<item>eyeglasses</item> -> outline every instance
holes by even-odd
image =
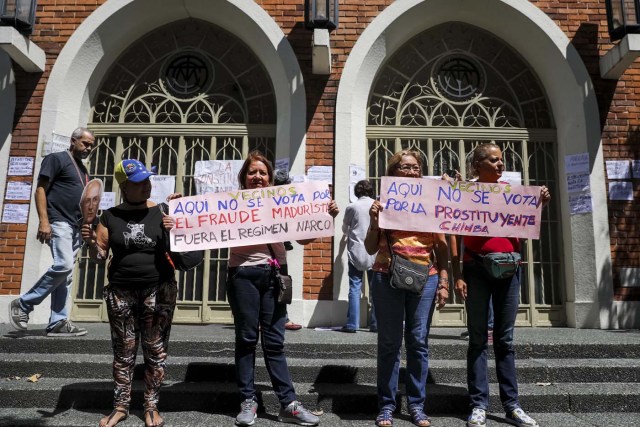
[[[421,171],[421,167],[418,165],[412,165],[407,164],[403,165],[398,165],[397,168],[405,172],[411,172],[411,171],[415,172],[419,172]]]

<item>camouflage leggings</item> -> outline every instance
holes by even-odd
[[[114,405],[128,408],[131,400],[131,389],[138,343],[141,337],[145,365],[144,378],[145,387],[144,398],[144,410],[155,408],[158,401],[158,393],[164,377],[169,337],[172,319],[176,303],[177,285],[175,280],[143,289],[130,289],[113,286],[106,286],[104,293],[111,330],[112,344],[114,356],[113,365],[113,375],[115,384],[114,395]]]

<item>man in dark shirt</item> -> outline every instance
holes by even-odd
[[[79,128],[72,132],[70,150],[50,154],[43,160],[38,178],[35,194],[35,203],[39,218],[39,225],[37,235],[38,240],[49,245],[53,256],[53,264],[28,292],[10,303],[10,322],[17,330],[26,330],[30,312],[48,296],[51,295],[51,314],[47,328],[47,336],[79,336],[87,334],[87,330],[74,325],[68,318],[67,300],[71,289],[72,277],[76,255],[82,243],[80,231],[81,212],[79,203],[84,187],[89,181],[88,172],[81,160],[88,158],[95,141],[93,133],[85,128]]]

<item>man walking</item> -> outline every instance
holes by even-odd
[[[370,221],[369,210],[374,201],[372,198],[374,189],[368,180],[361,180],[355,185],[354,192],[358,200],[348,205],[346,209],[342,228],[347,240],[349,288],[347,322],[345,326],[340,329],[340,332],[355,333],[359,326],[361,288],[364,271],[366,272],[369,286],[371,282],[371,269],[375,257],[365,252],[364,241]],[[375,309],[372,305],[369,329],[372,332],[377,332],[377,326],[375,314]]]
[[[52,337],[77,336],[85,335],[88,331],[75,325],[68,319],[67,301],[71,288],[73,270],[77,252],[81,245],[80,223],[81,219],[80,200],[83,190],[89,179],[87,170],[81,160],[88,158],[95,141],[93,133],[85,128],[79,128],[72,132],[70,150],[50,154],[42,162],[35,192],[35,203],[39,218],[39,225],[37,235],[38,240],[49,245],[53,258],[53,264],[27,293],[11,302],[9,318],[13,327],[19,330],[26,330],[30,312],[48,296],[51,295],[51,313],[46,335]]]

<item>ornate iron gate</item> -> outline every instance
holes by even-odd
[[[116,192],[116,201],[120,200],[119,188],[113,179],[113,168],[122,158],[136,158],[149,166],[157,166],[159,175],[176,175],[176,191],[186,195],[196,194],[193,176],[196,160],[243,159],[250,150],[259,149],[273,160],[275,151],[276,115],[275,99],[271,82],[257,58],[236,36],[210,24],[191,19],[170,24],[147,35],[130,47],[114,64],[103,82],[94,102],[88,127],[95,132],[97,144],[91,155],[89,169],[91,176],[104,180],[105,190]],[[228,249],[207,251],[205,262],[193,271],[177,273],[179,288],[178,304],[174,319],[178,322],[231,322],[231,317],[226,298],[226,265]],[[102,288],[107,282],[104,267],[90,263],[83,250],[76,276],[76,291],[72,315],[79,320],[106,320],[102,302]]]

